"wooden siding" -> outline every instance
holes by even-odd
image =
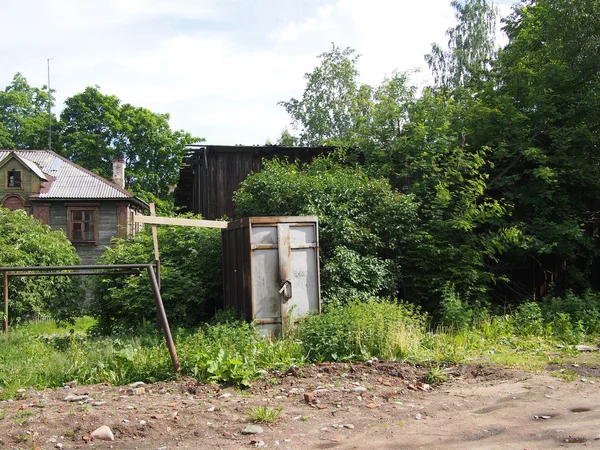
[[[277,157],[286,158],[290,161],[310,162],[316,156],[331,151],[332,147],[289,147],[267,146],[202,146],[190,152],[180,172],[180,178],[175,194],[175,204],[187,211],[202,215],[206,219],[212,220],[224,217],[235,218],[233,195],[249,174],[259,172],[262,168],[264,159],[272,159]]]
[[[104,251],[111,243],[112,238],[117,236],[118,224],[117,205],[121,202],[107,201],[98,202],[98,245],[73,243],[78,254],[82,260],[82,264],[94,264]],[[76,206],[77,202],[70,202],[52,202],[50,208],[49,226],[53,229],[62,229],[67,235],[67,206]]]

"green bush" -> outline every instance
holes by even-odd
[[[62,230],[53,231],[46,225],[28,215],[23,210],[11,211],[0,207],[0,266],[16,267],[23,266],[75,265],[80,263],[80,259],[77,255],[74,248]],[[18,321],[37,315],[51,315],[59,320],[69,320],[79,313],[81,294],[79,280],[66,277],[11,277],[9,281],[9,313],[10,321]],[[0,287],[4,281],[0,279]]]
[[[442,292],[440,306],[439,319],[442,326],[447,327],[453,330],[463,330],[472,325],[474,312],[468,304],[461,299],[460,295],[456,292],[455,287],[451,285],[447,285]]]
[[[178,340],[177,345],[180,358],[182,362],[182,373],[186,374],[204,382],[224,382],[241,386],[247,386],[265,370],[271,369],[288,370],[291,365],[302,363],[302,353],[297,343],[289,339],[271,340],[260,337],[254,326],[231,314],[217,315],[212,323],[204,324],[193,333]]]
[[[256,216],[317,215],[319,220],[321,267],[321,283],[324,302],[342,304],[347,302],[349,298],[391,297],[396,295],[402,276],[403,254],[402,249],[409,243],[417,221],[416,206],[411,196],[400,194],[391,188],[387,180],[369,177],[359,168],[344,167],[327,158],[318,158],[313,163],[301,166],[297,163],[275,160],[265,162],[265,168],[260,172],[249,176],[234,195],[238,216]]]
[[[171,327],[196,325],[202,320],[211,316],[222,301],[221,246],[220,230],[191,227],[163,226],[157,228],[161,263],[161,295]],[[118,329],[134,329],[143,323],[156,321],[156,306],[147,273],[143,272],[138,275],[111,278],[107,277],[94,280],[93,295],[89,313],[98,320],[97,328],[103,332],[109,332]],[[154,259],[153,247],[150,226],[146,228],[132,239],[115,241],[114,245],[105,251],[98,263],[105,264],[152,263]]]
[[[300,342],[308,360],[317,361],[364,360],[374,357],[390,360],[401,360],[418,353],[419,342],[414,338],[425,333],[426,317],[412,305],[385,301],[374,301],[366,303],[362,301],[355,301],[343,306],[330,306],[324,314],[309,316],[299,323],[295,331],[295,336]]]
[[[586,334],[592,335],[596,335],[600,334],[600,293],[588,291],[582,296],[575,295],[573,292],[569,292],[563,297],[549,296],[545,298],[541,305],[544,318],[546,322],[553,322],[558,315],[562,313],[569,315],[572,325],[580,324]]]

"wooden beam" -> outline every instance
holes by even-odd
[[[203,220],[178,218],[150,216],[134,215],[134,222],[137,223],[164,225],[173,225],[197,227],[217,228],[226,229],[229,222],[221,221]]]
[[[152,224],[152,234],[154,249],[155,260],[158,261],[160,260],[159,253],[157,235],[157,226],[156,224]],[[154,218],[156,217],[155,212],[155,205],[153,202],[149,204],[151,217]]]

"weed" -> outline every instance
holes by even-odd
[[[578,378],[578,374],[575,372],[567,370],[559,370],[561,371],[556,371],[551,373],[552,376],[558,377],[564,380],[565,381],[570,382],[574,381]]]
[[[250,420],[255,423],[271,423],[275,422],[278,418],[282,410],[281,405],[274,409],[274,408],[262,406],[258,406],[249,408],[247,415]]]
[[[429,371],[426,375],[425,378],[428,383],[436,384],[442,383],[448,380],[448,375],[443,367],[439,366],[432,366]]]

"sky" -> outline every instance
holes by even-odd
[[[416,71],[411,78],[415,85],[427,83],[430,77],[423,57],[430,51],[432,43],[446,44],[445,31],[455,23],[450,0],[105,0],[27,0],[13,1],[3,0],[0,33],[0,88],[7,86],[17,71],[26,77],[30,85],[38,87],[47,84],[49,57],[51,87],[56,90],[56,105],[52,111],[58,115],[65,99],[84,90],[88,86],[99,86],[102,93],[116,96],[123,102],[170,115],[170,128],[188,131],[210,144],[237,145],[262,145],[268,140],[275,141],[285,127],[291,129],[289,116],[278,102],[301,97],[306,81],[303,75],[319,64],[318,55],[331,49],[332,44],[355,49],[361,55],[358,65],[361,82],[376,86],[394,71]],[[502,0],[499,5],[502,14],[509,13],[510,0]]]

